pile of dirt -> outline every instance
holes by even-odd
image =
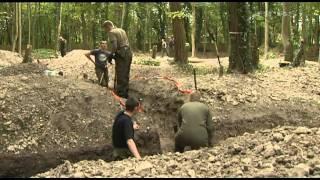
[[[115,115],[120,109],[119,103],[110,92],[96,84],[89,83],[82,80],[73,79],[66,76],[61,76],[53,77],[47,76],[42,72],[46,69],[45,65],[30,63],[32,64],[19,64],[0,70],[0,130],[3,134],[0,138],[1,145],[0,152],[17,154],[24,153],[35,153],[44,151],[70,149],[78,147],[86,147],[94,145],[111,144],[111,127]],[[168,115],[175,117],[175,113],[177,109],[177,105],[171,105],[173,98],[178,95],[174,85],[168,85],[166,81],[162,80],[153,80],[149,82],[143,81],[133,81],[132,87],[130,93],[135,96],[143,99],[144,113],[139,113],[135,118],[141,126],[142,130],[151,129],[157,129],[161,136],[170,130],[162,129],[167,124],[171,127],[171,117],[162,122],[159,122],[159,116],[153,114],[158,111],[169,112],[172,114],[164,113],[161,119]],[[152,143],[160,143],[158,142],[149,142],[138,137],[138,146],[153,147]],[[153,150],[145,150],[142,154],[162,151],[158,148]],[[144,85],[150,83],[154,85],[146,88]]]
[[[73,165],[67,161],[62,165],[45,173],[36,175],[35,177],[56,177],[60,178],[67,177],[236,177],[316,177],[320,177],[320,148],[316,145],[320,143],[320,128],[313,128],[286,126],[260,131],[250,134],[246,133],[242,136],[227,139],[217,146],[212,148],[206,148],[194,151],[188,151],[184,153],[170,153],[146,157],[141,160],[137,160],[132,158],[121,161],[107,163],[101,160],[95,161],[82,161]]]
[[[16,64],[21,63],[23,59],[21,55],[18,53],[9,51],[1,50],[0,51],[0,69],[4,67],[10,66]]]
[[[70,77],[79,78],[79,79],[83,77],[83,74],[87,74],[90,78],[94,78],[95,77],[94,70],[94,64],[86,58],[84,54],[90,51],[86,50],[83,50],[77,49],[79,50],[74,50],[70,52],[65,56],[62,58],[50,60],[49,60],[44,63],[48,63],[48,68],[51,69],[59,71],[63,71],[66,76]]]
[[[111,126],[115,113],[119,110],[119,106],[110,93],[106,89],[94,84],[78,80],[71,80],[61,76],[53,77],[48,77],[43,74],[43,66],[35,64],[21,64],[0,70],[0,130],[1,134],[0,141],[0,152],[14,153],[17,154],[21,152],[35,152],[62,149],[108,143],[111,136]]]

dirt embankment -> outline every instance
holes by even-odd
[[[2,135],[0,139],[1,146],[0,151],[15,158],[14,154],[23,157],[27,153],[40,153],[36,155],[30,155],[35,159],[47,159],[41,155],[51,157],[54,153],[64,152],[73,154],[54,160],[55,163],[61,163],[63,159],[70,157],[70,162],[74,162],[72,156],[95,145],[111,144],[111,127],[114,116],[119,110],[119,105],[112,96],[109,91],[93,83],[82,80],[82,73],[88,73],[89,77],[95,78],[93,65],[82,54],[88,51],[79,50],[68,54],[65,58],[49,61],[48,68],[64,71],[65,77],[48,77],[42,74],[47,67],[35,64],[20,64],[0,69],[0,131]],[[315,127],[320,127],[319,105],[320,99],[320,92],[317,66],[308,62],[306,67],[280,69],[276,68],[252,75],[245,76],[239,75],[226,75],[218,80],[217,75],[208,75],[198,76],[198,87],[203,95],[202,101],[209,105],[212,111],[215,127],[213,144],[223,143],[226,138],[243,135],[246,131],[253,133],[257,130],[273,128],[279,125],[285,125]],[[162,61],[163,68],[136,65],[132,65],[130,88],[130,94],[143,99],[143,105],[145,112],[139,114],[135,117],[143,129],[150,127],[159,132],[162,147],[157,149],[164,152],[172,151],[174,134],[173,127],[176,122],[176,112],[187,96],[179,94],[172,82],[162,79],[156,79],[155,76],[171,76],[183,84],[183,89],[193,89],[193,76],[184,74]],[[149,139],[140,138],[137,142],[142,146],[153,146]],[[58,172],[64,176],[72,176],[73,170],[64,172]],[[156,168],[155,175],[168,175]],[[185,176],[181,170],[172,174],[176,176]],[[283,136],[292,133],[283,128]],[[234,144],[240,139],[234,139],[228,144]],[[214,176],[222,175],[222,168]],[[166,157],[167,155],[154,157],[158,162],[159,157]],[[235,173],[231,171],[223,174],[231,175]],[[244,137],[254,139],[253,136],[245,135]],[[245,176],[248,170],[241,170]],[[206,174],[200,174],[206,177],[214,175]],[[109,176],[117,176],[108,171]],[[189,175],[193,176],[194,172],[190,170]],[[148,79],[133,78],[137,77],[144,77]],[[287,145],[282,148],[293,148]],[[168,168],[166,173],[172,173]],[[78,153],[75,149],[81,149]],[[195,173],[200,169],[194,169]],[[96,176],[92,172],[90,176]],[[194,163],[202,162],[203,160]]]
[[[7,67],[12,65],[17,64],[22,62],[22,56],[20,54],[16,53],[10,51],[0,50],[0,69],[4,67]]]
[[[189,151],[182,154],[178,153],[170,153],[159,155],[146,157],[141,160],[132,159],[132,158],[121,161],[107,163],[101,160],[95,161],[83,161],[72,165],[69,161],[45,173],[36,175],[35,177],[52,177],[57,178],[78,177],[177,177],[198,177],[202,178],[207,177],[320,177],[320,150],[317,144],[319,144],[320,132],[320,128],[312,128],[283,126],[275,129],[257,131],[252,134],[246,133],[242,136],[230,138],[213,148],[206,148],[195,151]]]

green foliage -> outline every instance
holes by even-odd
[[[169,12],[167,13],[169,18],[173,18],[172,19],[176,18],[180,19],[185,18],[189,18],[190,16],[190,12],[188,12],[188,10],[186,7],[184,8],[180,11],[173,12]]]
[[[270,67],[266,66],[264,66],[264,65],[260,63],[255,71],[255,73],[264,73],[268,71],[269,69],[270,71]]]
[[[34,49],[32,52],[32,56],[36,59],[48,59],[54,57],[55,57],[55,50],[51,49]]]
[[[196,74],[199,75],[215,74],[218,73],[218,68],[206,67],[203,66],[199,67],[194,66],[191,64],[185,64],[183,65],[179,65],[177,66],[179,71],[183,72],[181,73],[189,74],[193,74],[193,69],[197,70],[196,71]]]
[[[138,61],[137,60],[134,64],[144,65],[153,66],[160,66],[160,61],[154,60],[153,61],[150,57],[149,59],[142,59]]]

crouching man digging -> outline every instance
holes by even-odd
[[[90,51],[90,52],[85,54],[86,57],[95,64],[95,70],[98,80],[99,84],[104,87],[107,87],[108,85],[109,80],[108,75],[107,60],[111,65],[112,55],[111,57],[111,52],[107,51],[107,42],[105,41],[101,41],[100,44],[99,49],[95,49]],[[95,61],[92,60],[90,56],[91,55],[95,56]]]
[[[175,151],[180,153],[184,152],[184,148],[188,146],[193,150],[198,149],[202,147],[212,146],[211,142],[212,138],[213,125],[211,113],[207,105],[199,102],[201,97],[200,92],[195,92],[190,95],[189,102],[185,103],[180,109],[178,113],[178,131],[175,136]]]
[[[140,129],[139,128],[139,127],[134,121],[133,123],[132,116],[139,111],[139,101],[134,98],[130,98],[126,101],[125,106],[125,110],[120,112],[116,115],[112,130],[112,139],[113,149],[114,147],[113,155],[115,160],[120,160],[133,156],[138,159],[141,159],[141,157],[136,146],[136,144],[133,139],[134,139],[134,130]]]

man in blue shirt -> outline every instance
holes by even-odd
[[[99,84],[102,86],[107,87],[109,79],[108,77],[107,60],[111,65],[112,55],[111,57],[111,52],[107,51],[107,42],[105,41],[101,41],[100,44],[99,49],[94,49],[84,55],[95,64],[95,70],[98,80]],[[91,56],[92,54],[95,58],[95,61],[92,60]]]

